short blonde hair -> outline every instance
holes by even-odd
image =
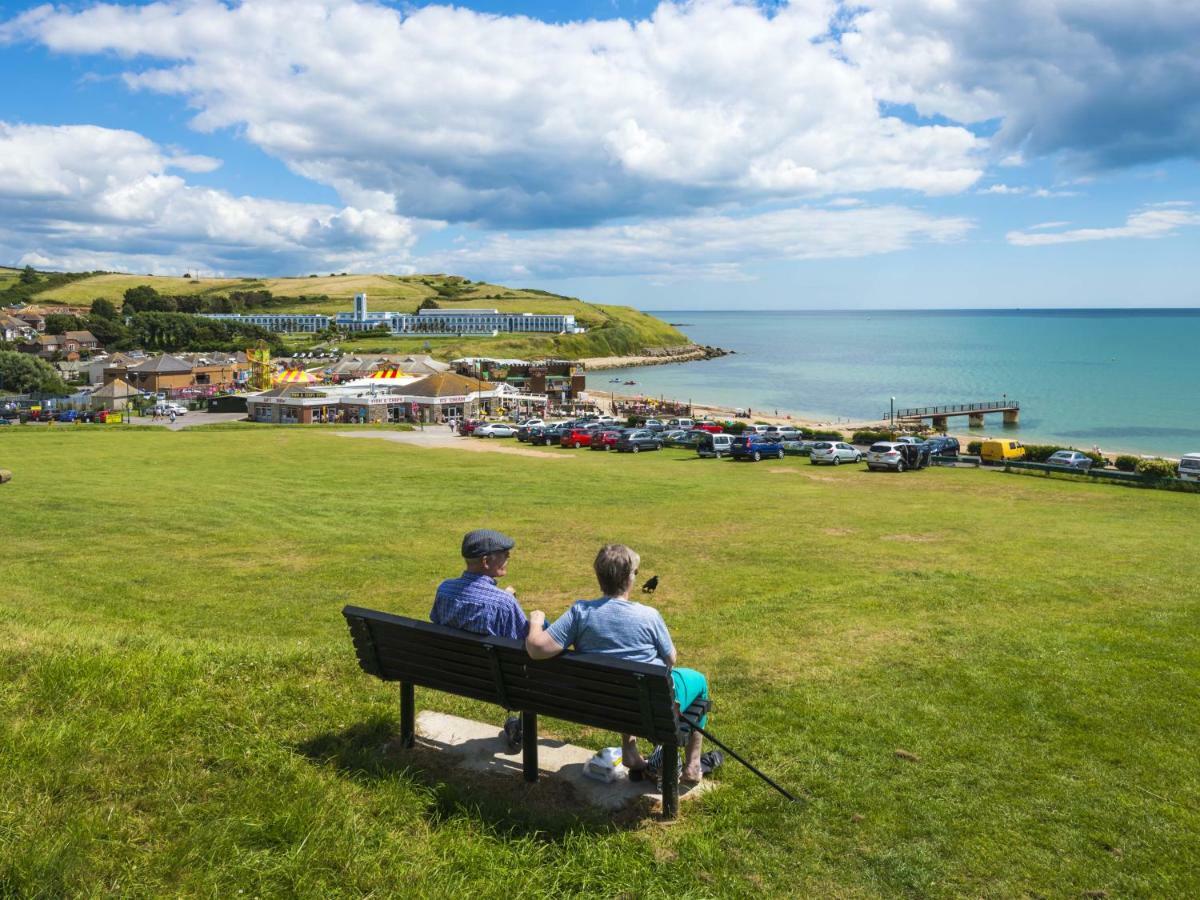
[[[594,562],[594,569],[601,589],[606,596],[616,596],[626,593],[632,584],[640,563],[640,556],[633,550],[624,544],[608,544],[601,548]]]

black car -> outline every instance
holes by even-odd
[[[555,424],[538,428],[531,429],[528,442],[532,445],[550,445],[559,446],[561,434],[565,426],[561,424]]]
[[[662,441],[651,431],[644,429],[634,429],[621,434],[613,447],[619,452],[628,452],[637,453],[643,450],[658,450],[662,448]]]
[[[960,444],[957,438],[946,436],[936,436],[928,438],[924,441],[924,446],[928,447],[932,456],[938,456],[957,457],[960,452]]]

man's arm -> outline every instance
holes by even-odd
[[[545,629],[545,613],[540,610],[534,610],[529,617],[529,632],[525,642],[527,653],[532,659],[547,659],[562,653],[565,648],[552,638]]]

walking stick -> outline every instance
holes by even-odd
[[[681,711],[680,716],[686,723],[736,759],[762,780],[792,802],[799,802],[797,798],[729,747],[723,743],[709,732],[687,716]]]

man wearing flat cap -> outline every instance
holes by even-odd
[[[528,631],[528,619],[515,597],[513,589],[501,590],[495,582],[506,574],[508,560],[515,541],[501,532],[480,528],[465,535],[461,543],[466,569],[461,576],[443,581],[438,587],[430,618],[433,623],[480,634],[523,640]]]
[[[433,623],[482,635],[500,636],[523,641],[528,634],[529,622],[512,589],[500,589],[495,582],[506,574],[508,560],[515,541],[502,533],[488,529],[478,529],[464,535],[461,552],[467,568],[460,577],[444,580],[438,587],[429,618]],[[503,729],[512,749],[521,744],[520,717],[510,716]]]

